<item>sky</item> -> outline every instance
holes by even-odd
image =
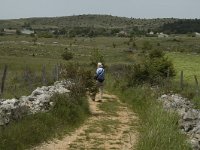
[[[104,14],[116,16],[139,18],[196,18],[200,18],[200,0],[0,0],[0,19],[13,19],[35,17],[51,17],[66,16],[88,14]]]

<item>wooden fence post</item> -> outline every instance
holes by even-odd
[[[56,64],[53,68],[53,73],[52,71],[53,75],[52,73],[53,77],[53,78],[54,83],[57,79],[57,75],[56,71],[57,73]]]
[[[170,69],[168,67],[167,72],[167,79],[169,79],[170,75]]]
[[[42,84],[45,85],[46,85],[47,82],[46,77],[46,67],[47,66],[43,65],[42,70]]]
[[[6,78],[7,72],[7,65],[5,65],[2,78],[1,84],[1,88],[0,95],[2,95],[4,91],[4,86]]]
[[[198,80],[196,75],[194,75],[194,77],[196,85],[196,91],[198,97],[199,95],[199,85]]]
[[[183,90],[183,71],[181,71],[180,82],[180,89]]]
[[[60,80],[59,79],[59,67],[57,63],[56,68],[56,81]]]

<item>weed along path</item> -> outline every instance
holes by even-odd
[[[138,120],[136,116],[133,112],[129,110],[125,104],[121,103],[117,97],[113,95],[104,94],[102,102],[94,102],[89,98],[89,102],[92,115],[82,126],[75,131],[64,137],[60,140],[55,140],[41,145],[41,146],[34,148],[34,150],[77,150],[81,149],[86,150],[94,149],[103,150],[108,150],[112,149],[121,150],[133,150],[137,140],[137,133],[135,129],[136,124]]]

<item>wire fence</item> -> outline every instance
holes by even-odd
[[[48,85],[54,82],[59,80],[61,75],[61,64],[55,64],[51,70],[50,68],[50,72],[48,68],[48,71],[46,67],[44,64],[41,68],[41,71],[35,72],[34,70],[27,66],[22,70],[21,69],[20,74],[14,73],[13,71],[9,71],[9,66],[7,65],[4,66],[3,70],[0,70],[0,97],[2,97],[5,92],[8,92],[15,93],[15,92],[19,86],[20,85],[29,89],[30,91],[38,85]],[[10,72],[11,75],[12,73],[12,78],[8,76]]]
[[[186,88],[190,88],[190,90],[194,90],[194,93],[196,93],[198,97],[200,93],[199,83],[200,79],[200,75],[195,74],[193,75],[185,75],[183,70],[182,72],[181,70],[180,77],[180,81],[179,79],[180,85],[180,90],[184,90]]]

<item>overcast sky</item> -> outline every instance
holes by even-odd
[[[137,18],[172,18],[170,17],[179,18],[200,18],[200,0],[0,0],[0,19],[28,18],[29,17],[46,17],[61,16],[65,16],[85,14],[107,14],[117,16],[121,16]]]

